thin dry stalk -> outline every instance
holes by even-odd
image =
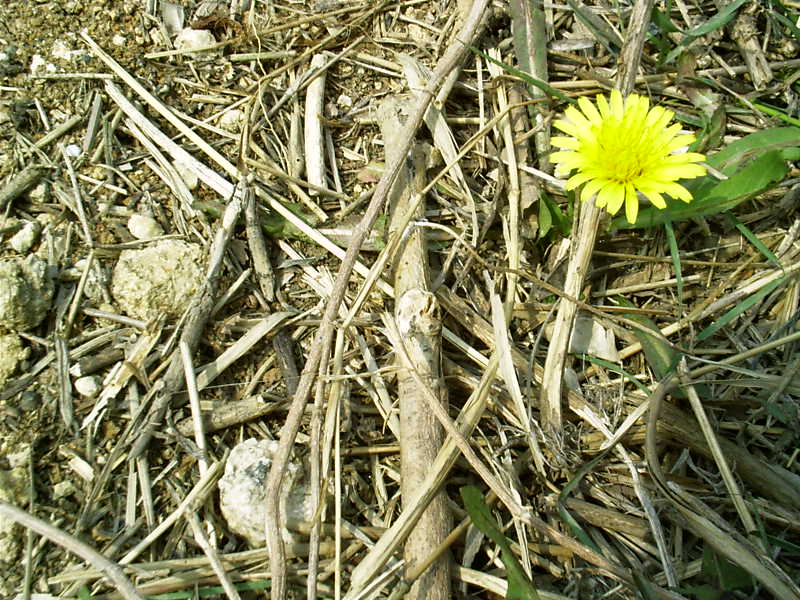
[[[652,478],[658,489],[682,518],[680,523],[713,547],[716,552],[739,565],[766,587],[776,598],[787,599],[800,599],[800,587],[769,557],[761,549],[740,536],[730,527],[722,528],[719,517],[676,485],[669,483],[664,477],[658,457],[656,445],[658,433],[657,426],[663,401],[667,394],[680,382],[671,376],[660,383],[650,396],[650,410],[648,414],[646,443],[645,448],[647,464]]]
[[[147,536],[133,548],[119,561],[120,566],[130,564],[133,560],[149,547],[188,510],[193,510],[202,503],[207,496],[212,491],[212,487],[220,476],[225,462],[223,459],[212,464],[206,472],[199,480],[176,509],[169,515]]]
[[[402,368],[398,375],[398,395],[400,408],[401,492],[404,499],[415,498],[427,473],[428,466],[435,459],[444,438],[442,427],[430,412],[425,397],[417,387],[421,383],[447,407],[447,395],[441,379],[441,322],[438,302],[431,292],[427,252],[422,230],[415,228],[403,236],[405,241],[393,260],[396,324],[405,343],[413,369],[420,374],[419,380]],[[451,522],[445,493],[440,491],[420,518],[405,544],[404,555],[407,569],[415,567],[432,553],[447,535]],[[424,145],[416,144],[411,150],[405,167],[398,176],[390,200],[390,234],[401,235],[397,228],[410,205],[417,205],[415,219],[424,218],[424,202],[417,202],[416,197],[424,186],[428,154]],[[444,555],[414,582],[407,597],[414,599],[443,599],[451,597],[448,557]],[[404,113],[410,102],[392,96],[383,101],[378,111],[378,119],[383,135],[387,160],[393,160],[397,154],[396,135],[404,126]]]
[[[285,556],[281,532],[281,518],[279,514],[279,498],[283,477],[292,447],[300,426],[300,420],[305,408],[323,354],[327,354],[332,339],[333,323],[345,292],[360,248],[385,204],[394,181],[402,166],[405,152],[410,146],[436,91],[448,74],[460,64],[477,29],[487,4],[484,0],[478,0],[474,4],[464,28],[438,65],[431,80],[419,98],[416,108],[398,143],[398,147],[404,149],[399,158],[388,164],[362,220],[354,231],[353,238],[338,273],[333,292],[327,304],[322,322],[315,338],[315,343],[304,369],[286,421],[281,431],[279,448],[274,457],[267,483],[266,528],[269,533],[267,544],[271,554],[272,589],[271,593],[273,600],[283,600],[286,593]]]
[[[554,333],[549,346],[545,363],[541,397],[541,411],[544,429],[549,433],[558,436],[562,428],[562,381],[566,359],[577,310],[576,304],[561,300],[555,322]],[[572,240],[571,254],[564,289],[566,295],[579,299],[592,255],[602,212],[592,200],[580,204],[580,216]],[[632,13],[621,55],[616,85],[624,97],[633,91],[650,17],[655,0],[637,0]]]
[[[198,518],[193,512],[185,512],[184,515],[191,527],[195,539],[200,546],[223,587],[225,593],[229,600],[242,600],[236,589],[231,582],[214,546],[210,542],[208,538],[204,533]]]
[[[6,502],[0,501],[0,514],[32,530],[83,559],[104,574],[126,600],[144,600],[144,598],[129,581],[118,564],[111,561],[83,542],[71,536],[54,526]]]
[[[309,183],[318,187],[327,188],[325,172],[324,145],[322,122],[326,74],[326,70],[319,73],[308,86],[306,92],[304,127],[304,148],[306,175]],[[326,63],[328,57],[324,53],[313,56],[311,63],[311,69],[317,69]],[[315,196],[319,193],[313,188],[309,190],[309,195]]]

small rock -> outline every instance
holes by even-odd
[[[239,133],[244,117],[244,112],[238,109],[232,109],[224,113],[219,117],[218,122],[219,127],[227,131],[235,133]]]
[[[82,396],[88,398],[95,398],[102,388],[102,383],[100,377],[96,376],[85,376],[75,379],[74,384],[75,390]]]
[[[19,507],[25,507],[28,503],[28,491],[29,483],[27,459],[27,455],[30,451],[29,445],[26,449],[7,456],[8,461],[13,467],[9,470],[0,470],[0,500]],[[12,564],[18,560],[24,537],[21,533],[23,529],[13,520],[0,514],[0,564],[5,563]]]
[[[27,221],[17,233],[13,235],[9,242],[10,246],[17,252],[23,254],[27,253],[37,242],[42,230],[42,225],[37,221]]]
[[[78,158],[82,153],[81,147],[76,144],[70,144],[65,147],[65,151],[68,156],[72,158]]]
[[[17,329],[24,331],[38,326],[50,310],[54,288],[52,279],[49,275],[46,262],[34,255],[30,255],[24,259],[20,258],[0,261],[0,328],[11,330]]]
[[[348,109],[352,108],[353,104],[353,101],[351,97],[345,94],[340,94],[336,101],[339,106]]]
[[[198,177],[195,171],[181,162],[175,161],[173,165],[176,171],[190,191],[196,189],[199,182]]]
[[[164,231],[160,224],[153,218],[142,214],[136,213],[129,218],[127,225],[128,229],[133,237],[137,239],[143,240],[155,238],[164,234]]]
[[[265,542],[264,526],[265,512],[265,485],[273,455],[279,445],[277,441],[248,439],[233,448],[226,463],[225,473],[218,483],[220,494],[220,509],[231,530],[244,538],[254,547],[262,547]],[[304,470],[298,463],[290,461],[287,467],[281,500],[281,511],[285,510],[287,524],[290,526],[294,523],[312,520],[313,514],[307,482],[304,478]],[[283,536],[288,540],[292,540],[288,532],[284,529]]]
[[[29,67],[31,74],[36,74],[41,72],[45,72],[52,73],[56,71],[56,67],[52,63],[48,63],[41,55],[37,54],[33,54],[31,57]]]
[[[58,483],[53,487],[53,498],[56,499],[64,498],[71,495],[77,491],[77,490],[73,483],[69,480],[65,480]]]
[[[0,387],[14,374],[20,363],[28,358],[29,350],[23,346],[21,339],[16,334],[0,334]]]
[[[51,46],[51,54],[53,58],[70,62],[87,55],[87,51],[83,49],[71,49],[68,43],[64,40],[56,39]]]
[[[204,252],[198,244],[191,244],[178,240],[164,240],[141,250],[127,250],[122,252],[114,269],[111,292],[119,307],[128,315],[140,319],[147,320],[163,313],[170,317],[177,317],[182,313],[204,279]]]
[[[191,51],[193,50],[206,48],[216,44],[216,40],[211,32],[207,30],[202,30],[186,28],[179,33],[174,42],[174,45],[177,50],[190,50],[189,55],[193,57],[197,57],[212,51],[210,50]]]

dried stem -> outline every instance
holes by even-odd
[[[285,554],[283,541],[280,535],[282,520],[279,511],[279,496],[285,470],[316,375],[323,353],[327,354],[332,338],[335,318],[347,287],[357,256],[375,221],[382,211],[388,195],[405,159],[405,151],[388,164],[362,219],[354,231],[352,239],[339,271],[321,323],[280,436],[280,445],[274,457],[267,483],[266,520],[267,544],[271,555],[272,591],[272,600],[284,600],[286,592]],[[415,110],[409,120],[407,128],[401,132],[398,148],[408,149],[437,90],[448,74],[460,64],[478,28],[488,0],[476,0],[463,28],[439,63],[430,81],[418,98]]]

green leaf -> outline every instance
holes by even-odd
[[[710,546],[705,544],[703,554],[702,573],[718,581],[721,589],[725,591],[730,591],[746,589],[752,587],[753,583],[753,578],[746,570],[716,553]]]
[[[704,584],[698,585],[683,586],[679,587],[677,591],[696,600],[719,600],[722,596],[722,592],[710,584]]]
[[[767,285],[755,293],[739,303],[723,315],[711,325],[699,333],[696,338],[698,342],[702,341],[710,337],[720,329],[726,326],[740,315],[753,306],[786,281],[788,277],[784,276]]]
[[[661,225],[668,221],[678,221],[698,217],[718,214],[731,209],[743,202],[754,197],[772,187],[786,176],[788,169],[780,151],[771,150],[764,153],[746,166],[725,180],[714,183],[705,182],[699,189],[694,191],[694,200],[688,204],[678,200],[666,198],[666,209],[659,209],[651,206],[640,211],[636,223],[630,225],[624,217],[616,217],[611,225],[617,228],[649,228]]]
[[[727,120],[727,114],[725,104],[719,104],[713,111],[710,117],[704,119],[704,125],[702,130],[698,133],[696,141],[690,147],[690,151],[695,152],[705,153],[707,149],[717,147],[722,141]]]
[[[544,199],[544,192],[542,192],[540,196],[540,201],[538,204],[538,224],[539,228],[538,233],[538,238],[541,239],[547,236],[547,235],[553,226],[553,218],[550,210]]]
[[[800,146],[800,127],[781,127],[755,132],[731,143],[727,147],[708,158],[707,163],[713,167],[724,172],[729,168],[751,157],[759,151],[775,149],[790,146]]]
[[[680,353],[669,344],[655,323],[646,316],[632,312],[624,313],[625,317],[651,330],[652,334],[638,328],[633,330],[633,334],[642,346],[648,364],[653,371],[657,380],[661,380],[669,373],[673,371],[680,358]],[[623,306],[633,307],[632,303],[624,298],[619,298],[619,303]]]
[[[560,235],[565,237],[570,234],[571,220],[568,215],[564,214],[558,204],[554,203],[546,193],[542,192],[540,195],[539,212],[540,224],[540,238],[544,237],[547,233],[541,231],[543,221],[549,223]]]
[[[465,486],[459,489],[463,503],[474,525],[501,549],[501,559],[505,566],[508,578],[507,600],[539,600],[539,595],[514,554],[508,541],[498,526],[497,522],[484,502],[482,493],[476,486]]]
[[[663,32],[668,33],[683,32],[677,27],[676,27],[670,18],[668,10],[662,11],[657,7],[654,7],[652,14],[652,20],[659,28]]]

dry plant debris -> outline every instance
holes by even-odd
[[[617,2],[353,1],[271,3],[264,0],[103,2],[99,0],[7,1],[0,8],[0,567],[0,596],[10,598],[370,597],[451,598],[800,598],[800,368],[800,210],[799,6],[792,2],[628,0]],[[553,123],[613,89],[672,111],[708,174],[682,183],[694,198],[652,207],[640,193],[638,212],[609,217],[560,178],[551,165]],[[248,522],[232,527],[220,508],[219,482],[230,454],[258,446],[270,452],[240,464],[249,496],[265,504],[243,506]]]

